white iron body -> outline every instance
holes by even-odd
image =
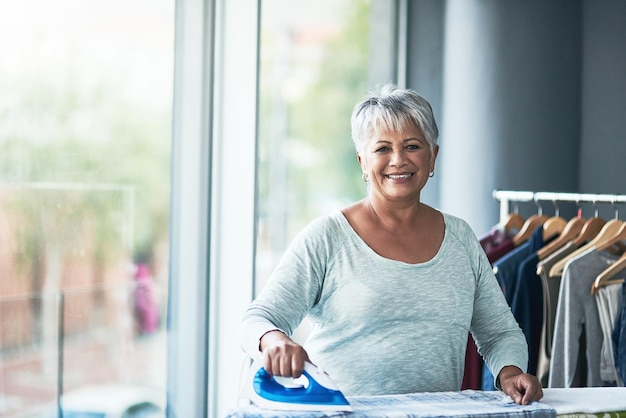
[[[262,409],[289,411],[353,411],[347,400],[332,381],[329,375],[311,363],[306,362],[302,376],[296,379],[272,376],[265,371],[261,356],[256,353],[252,355],[253,361],[240,389],[239,400],[251,403]]]

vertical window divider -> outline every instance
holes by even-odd
[[[222,417],[237,403],[237,390],[239,386],[239,375],[244,357],[237,338],[237,328],[243,312],[250,302],[253,294],[256,216],[257,132],[260,1],[238,0],[221,0],[217,3],[216,18],[214,117],[214,145],[212,159],[212,177],[210,273],[209,350],[209,391],[208,396],[209,416]]]
[[[209,274],[210,228],[211,204],[213,191],[211,185],[211,160],[213,144],[213,101],[215,10],[216,0],[177,0],[175,8],[174,97],[172,129],[170,239],[167,364],[167,417],[205,417],[209,415],[208,393],[209,319],[210,280]]]

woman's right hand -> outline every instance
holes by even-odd
[[[260,342],[260,348],[263,354],[264,369],[271,375],[296,378],[300,376],[304,368],[305,361],[310,361],[308,355],[302,346],[296,343],[281,331],[275,330],[267,333],[262,336]]]

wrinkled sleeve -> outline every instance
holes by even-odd
[[[476,343],[478,350],[496,379],[503,367],[510,365],[517,366],[526,373],[528,362],[528,348],[526,340],[522,331],[505,299],[488,259],[475,236],[466,238],[471,256],[474,261],[474,271],[477,279],[474,306],[474,311],[471,324],[471,331]],[[496,387],[500,389],[499,382],[495,381]]]
[[[239,329],[239,341],[242,348],[245,352],[251,352],[259,349],[260,338],[266,333],[272,330],[279,330],[290,336],[298,326],[310,310],[319,300],[328,259],[330,255],[324,217],[314,221],[302,230],[288,247],[259,295],[244,312]]]

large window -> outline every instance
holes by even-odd
[[[393,80],[395,3],[387,0],[158,0],[28,1],[0,3],[0,249],[0,415],[4,417],[71,417],[70,410],[98,417],[108,407],[136,404],[130,414],[161,415],[165,402],[171,416],[221,416],[235,405],[242,357],[235,330],[242,311],[261,288],[292,237],[310,220],[365,196],[350,136],[349,117],[353,105],[372,85]]]
[[[354,103],[367,92],[369,85],[370,0],[318,1],[263,0],[261,12],[259,154],[258,252],[256,260],[258,283],[258,291],[288,243],[301,228],[315,217],[346,205],[365,196],[365,191],[350,134],[350,116]]]
[[[236,404],[239,375],[244,358],[237,340],[237,327],[242,313],[254,295],[262,288],[279,258],[296,233],[315,217],[337,209],[366,195],[351,140],[349,119],[353,105],[372,85],[393,81],[394,55],[395,2],[371,0],[365,1],[291,1],[265,0],[253,3],[260,8],[250,12],[253,4],[230,0],[220,4],[218,12],[216,62],[214,124],[211,211],[212,253],[209,352],[209,408],[215,416],[221,416]],[[306,336],[307,326],[298,329],[298,338]]]
[[[63,414],[94,412],[94,417],[105,408],[135,404],[134,413],[154,414],[165,405],[166,362],[165,337],[168,267],[169,176],[174,45],[174,0],[130,1],[27,0],[0,3],[0,92],[0,351],[0,415],[4,417],[51,417]]]

